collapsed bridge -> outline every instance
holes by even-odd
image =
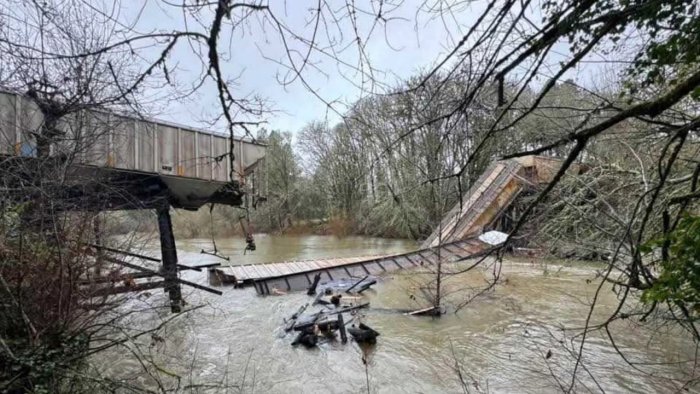
[[[253,285],[258,293],[263,295],[270,294],[276,289],[284,291],[296,291],[304,289],[311,285],[315,275],[319,274],[331,281],[384,273],[417,266],[435,265],[438,260],[445,262],[455,262],[483,255],[504,241],[504,239],[494,241],[494,237],[484,236],[488,231],[504,229],[501,220],[505,218],[505,214],[523,192],[530,191],[550,181],[562,163],[558,159],[540,156],[528,156],[520,158],[498,161],[491,164],[455,206],[445,215],[440,224],[422,244],[419,249],[411,252],[386,256],[373,256],[337,259],[320,259],[314,260],[226,266],[213,269],[213,274],[223,282],[240,286]]]

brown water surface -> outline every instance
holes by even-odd
[[[420,392],[556,392],[570,384],[573,365],[570,339],[578,330],[563,332],[562,327],[580,327],[585,321],[591,299],[597,287],[594,266],[575,264],[546,266],[530,261],[508,261],[503,264],[502,283],[454,314],[453,308],[482,288],[491,270],[479,270],[447,279],[445,286],[450,313],[438,319],[406,316],[396,311],[427,306],[416,286],[432,279],[432,275],[406,271],[387,276],[365,296],[372,306],[364,312],[363,321],[381,333],[377,345],[365,354],[355,343],[327,342],[312,350],[290,347],[291,336],[281,336],[282,320],[311,299],[303,293],[265,297],[258,296],[252,288],[221,287],[223,297],[185,288],[185,295],[190,306],[207,305],[174,320],[158,334],[165,340],[138,348],[170,373],[181,376],[181,388],[193,383],[227,384],[239,386],[228,392],[323,392],[356,393],[369,391],[373,393]],[[582,392],[666,392],[678,389],[676,381],[647,375],[680,376],[686,365],[666,366],[693,357],[693,349],[676,330],[654,335],[628,322],[622,322],[612,327],[618,347],[630,360],[639,363],[637,371],[625,363],[601,332],[590,334],[583,363],[578,369],[576,390]],[[258,251],[243,256],[244,241],[239,238],[219,240],[220,253],[231,256],[231,264],[394,253],[416,248],[413,242],[362,237],[302,236],[296,237],[260,236],[256,238]],[[135,360],[122,350],[120,355],[103,361],[103,373],[139,384],[154,386]],[[193,265],[219,261],[216,257],[200,254],[201,249],[211,249],[211,240],[178,240],[180,263]],[[616,304],[615,296],[606,286],[592,320],[601,322]],[[171,315],[164,311],[134,320],[133,326],[154,324]],[[132,301],[131,307],[161,304],[165,301],[160,291],[147,299]],[[206,273],[186,272],[185,279],[207,283]]]

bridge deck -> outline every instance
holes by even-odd
[[[370,256],[272,263],[222,267],[214,269],[216,273],[226,282],[242,285],[253,283],[259,294],[270,294],[274,288],[285,291],[297,291],[306,289],[312,282],[316,273],[322,273],[322,280],[336,280],[362,277],[366,275],[374,275],[406,268],[434,265],[438,260],[438,256],[444,262],[452,262],[479,255],[489,250],[493,246],[476,238],[471,238],[441,245],[441,247],[423,249],[401,254],[385,256]]]
[[[257,264],[222,267],[218,269],[231,281],[234,281],[240,284],[273,277],[279,277],[291,274],[307,272],[311,272],[318,270],[333,268],[361,261],[369,260],[385,256],[359,256],[347,258],[336,258],[316,260],[311,260]]]

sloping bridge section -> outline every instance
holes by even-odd
[[[423,248],[435,247],[443,243],[447,243],[467,237],[474,234],[479,234],[491,225],[529,183],[524,177],[524,168],[521,163],[515,160],[507,160],[493,163],[482,175],[467,193],[462,197],[462,201],[457,203],[444,217],[440,224],[421,246]]]
[[[512,204],[523,191],[530,190],[549,182],[562,163],[557,159],[541,156],[527,156],[522,158],[498,161],[489,166],[474,185],[462,198],[444,217],[440,224],[428,238],[422,243],[421,248],[435,247],[442,243],[447,243],[482,233],[495,227],[495,223]],[[579,171],[580,167],[573,165],[574,171]]]
[[[494,162],[443,219],[437,229],[424,241],[419,250],[398,255],[336,259],[230,266],[215,269],[215,273],[222,281],[242,285],[253,284],[259,294],[269,294],[275,290],[296,291],[305,289],[312,283],[314,275],[320,272],[322,279],[335,280],[374,275],[411,267],[436,264],[439,259],[445,262],[453,262],[483,255],[501,242],[486,239],[481,235],[495,227],[496,223],[522,192],[549,181],[561,164],[558,160],[545,157],[531,156],[523,158]]]

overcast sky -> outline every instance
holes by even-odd
[[[236,79],[231,86],[236,97],[259,97],[268,101],[271,112],[263,117],[265,128],[296,132],[311,121],[326,120],[333,124],[339,120],[337,113],[345,113],[347,105],[372,92],[380,93],[442,60],[474,23],[486,5],[486,1],[395,0],[400,5],[393,7],[383,0],[382,15],[387,21],[375,24],[378,1],[355,0],[358,9],[369,12],[357,12],[355,22],[347,16],[346,2],[327,0],[331,6],[322,8],[323,19],[316,30],[315,19],[317,1],[292,0],[286,1],[271,1],[270,12],[289,30],[308,40],[315,36],[316,46],[324,51],[311,51],[311,66],[305,67],[302,74],[308,86],[287,74],[289,61],[286,50],[273,22],[265,12],[257,12],[233,29],[230,24],[222,31],[218,47],[221,53],[223,70],[227,77]],[[213,19],[213,7],[206,12],[190,15],[165,0],[148,0],[144,3],[124,0],[114,12],[124,25],[132,25],[138,33],[181,30],[200,31],[207,34]],[[210,80],[191,97],[169,101],[157,110],[156,117],[191,126],[200,126],[221,114],[216,88]],[[203,69],[202,59],[206,62],[206,53],[199,55],[185,42],[180,42],[168,60],[169,68],[182,89],[187,90],[196,82]],[[368,62],[375,70],[371,78],[352,68],[358,65],[359,53],[354,41],[356,30],[362,38]],[[293,39],[290,33],[285,33],[287,43],[297,64],[308,51],[308,46]],[[568,54],[568,45],[555,45],[555,52],[563,56],[551,55],[547,61],[556,64]],[[564,75],[582,82],[593,77],[580,68]],[[428,11],[427,7],[459,3],[450,12]],[[146,48],[139,51],[152,60],[161,53],[158,48]],[[542,18],[536,5],[530,9],[533,18]],[[224,132],[226,128],[222,121],[216,126],[206,128]],[[518,69],[509,74],[509,78],[518,78]],[[294,81],[288,84],[280,84],[285,77]],[[323,101],[335,103],[331,111]],[[545,64],[540,82],[547,77]],[[236,120],[260,120],[238,116]],[[241,21],[240,14],[233,17],[233,21]]]
[[[384,25],[379,23],[372,32],[365,50],[370,63],[378,72],[374,74],[377,81],[386,84],[381,86],[369,83],[366,77],[330,57],[318,52],[311,53],[314,67],[307,67],[303,74],[309,85],[326,101],[340,101],[333,107],[342,114],[347,107],[339,103],[351,103],[370,91],[382,91],[386,85],[395,86],[400,79],[405,79],[432,65],[451,48],[461,35],[454,20],[444,23],[439,19],[431,19],[428,13],[417,12],[422,1],[405,0],[396,10],[384,9],[382,14],[391,19]],[[256,95],[268,100],[274,112],[266,117],[267,128],[296,132],[310,121],[327,119],[333,124],[339,118],[298,79],[284,87],[278,80],[284,76],[286,69],[275,62],[288,63],[282,42],[270,23],[260,23],[258,17],[234,30],[230,28],[222,34],[220,47],[227,51],[224,68],[229,77],[239,76],[233,89],[240,96]],[[203,30],[192,17],[184,17],[181,11],[158,0],[150,0],[142,10],[130,1],[122,3],[119,18],[125,22],[137,20],[136,29],[143,31],[185,29],[185,20],[189,29]],[[156,116],[187,125],[196,125],[203,119],[211,119],[219,109],[214,86],[210,84],[189,100],[171,102]],[[338,2],[338,9],[324,9],[327,25],[322,22],[317,34],[319,46],[327,47],[330,40],[336,40],[335,49],[348,48],[339,54],[342,62],[354,66],[358,64],[358,49],[350,41],[354,36],[354,29],[349,18],[342,19],[338,28],[330,21],[331,14],[340,17],[345,16],[344,2]],[[272,12],[294,32],[311,39],[315,25],[309,22],[314,13],[310,10],[316,1],[293,1],[272,3]],[[177,79],[186,86],[201,72],[201,64],[188,45],[181,44],[176,54],[169,59],[169,65],[177,64]],[[464,29],[479,10],[470,5],[457,10],[456,18]],[[367,37],[374,19],[368,15],[358,15],[357,29],[363,38]],[[289,45],[305,54],[307,47],[291,40]],[[208,26],[212,19],[203,18],[204,24]]]

